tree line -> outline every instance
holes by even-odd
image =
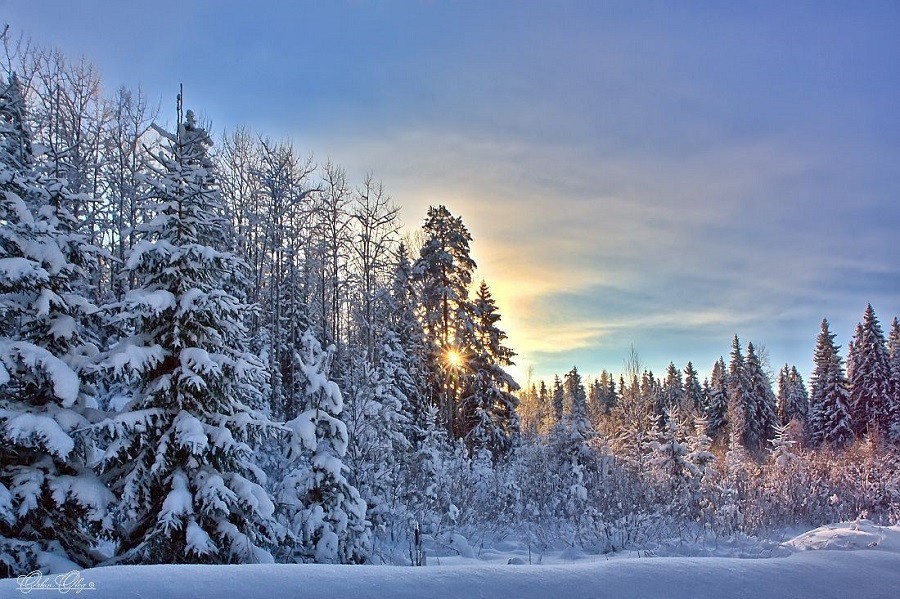
[[[578,393],[565,392],[568,384],[581,378],[575,367],[562,379],[556,375],[549,386],[542,380],[522,392],[520,413],[524,432],[533,437],[547,436],[573,410],[587,413],[592,428],[606,438],[614,438],[619,432],[636,426],[642,431],[665,427],[667,419],[695,422],[717,447],[739,447],[757,455],[770,448],[777,435],[788,435],[795,443],[815,447],[845,448],[854,440],[870,437],[895,444],[900,438],[900,321],[894,317],[887,338],[870,303],[849,344],[845,361],[826,320],[822,321],[814,352],[814,368],[808,388],[796,367],[785,364],[771,380],[767,363],[751,342],[744,348],[735,335],[728,363],[722,357],[713,365],[710,376],[701,381],[691,361],[681,370],[670,363],[662,380],[641,366],[635,353],[626,365],[627,374],[617,377],[605,370]],[[578,407],[575,397],[586,396],[586,406]]]

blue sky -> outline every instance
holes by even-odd
[[[619,371],[632,343],[646,365],[660,373],[671,359],[680,366],[691,359],[704,374],[719,355],[728,353],[732,334],[765,345],[775,366],[789,361],[808,374],[819,321],[827,315],[844,346],[869,301],[885,325],[900,311],[900,60],[900,3],[831,3],[483,2],[67,2],[0,0],[0,12],[14,29],[98,64],[109,88],[140,83],[151,97],[170,103],[182,81],[188,104],[223,128],[244,124],[275,138],[290,137],[301,150],[343,164],[357,179],[371,169],[403,208],[406,225],[418,227],[429,204],[444,203],[470,226],[480,272],[495,292],[521,368],[531,364],[541,376],[578,366],[583,372]]]

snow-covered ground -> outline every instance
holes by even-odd
[[[625,552],[610,559],[604,556],[582,556],[574,559],[561,555],[548,556],[538,565],[500,563],[503,556],[497,551],[489,552],[490,561],[467,558],[432,560],[429,567],[288,565],[208,566],[120,566],[85,570],[59,582],[84,585],[81,595],[96,599],[269,599],[300,597],[321,598],[391,598],[496,597],[573,599],[611,597],[723,598],[727,597],[900,598],[900,526],[878,527],[864,520],[818,528],[783,543],[765,559],[683,556],[647,557],[647,552]],[[28,590],[27,581],[1,580],[0,598],[13,598]],[[31,579],[36,597],[55,596],[56,577]],[[519,550],[510,552],[510,559],[521,561]],[[696,547],[687,544],[688,553],[696,554]],[[722,544],[722,551],[734,551],[734,547]]]

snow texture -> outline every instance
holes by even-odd
[[[874,599],[895,597],[900,584],[900,527],[880,527],[862,521],[822,527],[799,536],[783,544],[793,552],[785,557],[746,559],[727,557],[646,557],[629,552],[627,556],[586,556],[566,561],[563,556],[529,566],[527,555],[507,553],[490,562],[460,558],[450,564],[418,567],[306,565],[272,564],[217,566],[116,566],[80,571],[82,584],[92,586],[91,599],[118,599],[122,597],[178,597],[182,599],[269,599],[273,597],[409,598],[506,597],[533,599],[565,595],[569,599],[605,597],[629,598],[796,597],[836,598],[859,597]],[[19,583],[14,579],[0,580],[0,596],[18,596]],[[206,539],[194,530],[191,543],[201,546]]]

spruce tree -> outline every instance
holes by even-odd
[[[896,316],[892,322],[888,343],[889,356],[891,365],[892,392],[890,405],[891,427],[891,438],[895,441],[900,441],[900,321]]]
[[[780,424],[787,425],[793,420],[805,425],[807,420],[809,407],[809,399],[806,387],[796,367],[785,364],[779,371],[778,380],[777,407],[777,413]]]
[[[682,404],[684,391],[683,386],[683,381],[680,370],[675,367],[674,363],[670,362],[666,372],[666,377],[662,386],[663,400],[665,409],[676,407],[680,408]]]
[[[823,319],[814,356],[814,368],[811,385],[809,421],[809,436],[813,445],[827,444],[838,448],[846,446],[854,438],[850,405],[850,395],[838,346],[834,342],[835,335],[830,332],[827,320]]]
[[[95,307],[78,290],[91,254],[86,240],[75,232],[68,209],[71,198],[65,183],[40,172],[34,161],[24,99],[16,75],[0,86],[0,297],[0,576],[10,576],[47,568],[40,553],[56,552],[83,567],[94,565],[101,558],[95,550],[98,535],[106,530],[106,508],[113,495],[92,473],[94,447],[85,433],[90,429],[97,405],[89,381],[97,348],[85,324]]]
[[[740,443],[742,447],[747,448],[749,444],[755,444],[756,439],[752,427],[751,419],[754,417],[751,387],[741,346],[736,334],[733,341],[728,373],[728,419],[730,427],[730,438]]]
[[[777,423],[776,408],[776,398],[772,391],[770,382],[762,367],[761,363],[752,343],[748,343],[747,354],[745,365],[746,373],[749,384],[748,406],[746,411],[747,417],[747,426],[745,446],[749,450],[759,451],[765,449],[768,441],[774,436],[774,428]]]
[[[855,434],[858,438],[868,434],[888,435],[890,427],[891,414],[892,378],[890,361],[882,329],[871,305],[868,304],[853,341],[853,350],[850,361],[852,368],[848,374],[851,400],[853,428]]]
[[[503,343],[507,336],[497,325],[500,319],[496,304],[485,282],[481,282],[473,307],[474,328],[466,378],[461,407],[464,436],[470,451],[474,454],[476,449],[487,449],[495,457],[507,453],[519,439],[519,421],[517,413],[518,400],[513,393],[520,387],[503,368],[513,365],[512,357],[516,354]]]
[[[697,415],[701,413],[703,401],[703,392],[702,387],[699,381],[698,374],[691,361],[689,361],[684,370],[684,386],[682,398],[682,403],[680,407],[683,414],[690,415]]]
[[[728,376],[724,360],[720,357],[713,367],[708,387],[706,416],[707,424],[707,435],[717,444],[723,444],[728,437]]]
[[[562,421],[565,411],[565,392],[562,383],[557,374],[554,377],[552,389],[552,409],[553,423],[554,425]]]
[[[130,333],[111,349],[105,364],[132,386],[134,394],[122,410],[107,421],[108,447],[102,461],[103,471],[119,501],[120,535],[117,560],[127,563],[239,563],[272,561],[267,548],[275,543],[274,504],[263,486],[264,476],[252,463],[253,447],[269,424],[262,412],[263,400],[259,391],[265,374],[259,359],[247,351],[248,341],[243,319],[251,309],[238,299],[246,267],[231,251],[231,228],[222,214],[222,203],[208,151],[212,141],[189,110],[182,119],[179,95],[179,124],[175,134],[156,127],[165,144],[146,168],[146,179],[152,191],[143,207],[152,217],[137,230],[140,241],[133,247],[125,268],[137,284],[117,307],[117,318]]]

